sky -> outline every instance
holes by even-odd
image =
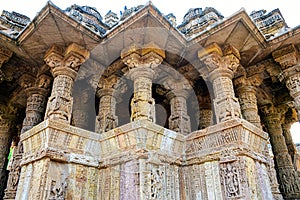
[[[279,8],[285,19],[288,25],[292,28],[300,24],[300,14],[297,0],[242,0],[181,0],[152,0],[153,4],[164,14],[169,14],[171,11],[177,18],[178,22],[181,22],[184,15],[190,8],[195,8],[199,7],[203,8],[208,7],[213,7],[219,11],[224,17],[228,17],[243,8],[244,8],[249,15],[254,10],[264,9],[271,12],[274,9]],[[148,0],[52,0],[53,3],[62,9],[66,8],[73,4],[76,4],[82,6],[88,5],[97,8],[101,15],[103,16],[110,10],[118,14],[123,11],[125,5],[129,8],[134,6],[147,4]],[[26,15],[32,19],[46,4],[48,0],[0,0],[0,10],[15,11]]]
[[[181,23],[184,16],[190,8],[198,8],[213,7],[219,11],[224,17],[229,17],[241,9],[245,9],[248,14],[255,10],[259,10],[264,9],[269,12],[277,8],[279,8],[288,26],[292,28],[300,25],[300,14],[297,0],[240,0],[175,0],[152,0],[152,3],[164,14],[173,13],[177,19],[177,24]],[[74,4],[82,6],[88,5],[97,9],[103,17],[110,10],[118,14],[124,10],[124,5],[128,8],[139,5],[145,5],[149,0],[75,0],[52,0],[52,3],[62,9],[65,9]],[[33,19],[37,14],[46,4],[48,0],[0,0],[0,11],[5,10],[10,12],[15,11],[25,15]],[[291,132],[295,143],[300,143],[300,123],[295,123],[292,127]]]

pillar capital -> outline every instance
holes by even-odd
[[[288,111],[288,107],[289,106],[281,104],[283,105],[273,106],[275,105],[271,102],[267,104],[261,106],[261,110],[263,114],[265,119],[271,123],[275,123],[277,122],[279,126],[280,124],[280,123],[284,117],[285,113]]]
[[[165,57],[165,51],[161,49],[155,44],[151,42],[141,47],[136,45],[133,45],[128,48],[123,50],[121,53],[121,58],[125,65],[126,64],[129,68],[129,70],[135,68],[143,67],[142,68],[148,67],[152,69],[153,69],[162,63],[162,62]]]
[[[116,97],[123,93],[127,90],[127,87],[125,83],[119,77],[115,75],[112,75],[104,79],[103,77],[99,80],[97,89],[96,93],[97,97],[102,98],[100,97],[108,95],[110,96],[114,96]]]
[[[24,89],[26,89],[34,86],[35,81],[35,77],[33,75],[27,74],[23,74],[18,80],[18,84]]]
[[[237,87],[237,90],[244,90],[248,88],[253,89],[255,89],[260,86],[263,81],[263,78],[258,74],[254,75],[250,77],[248,77],[242,76],[237,78],[233,81],[235,86]]]
[[[223,76],[229,77],[231,80],[233,77],[234,73],[237,69],[239,65],[240,55],[237,49],[230,45],[229,44],[224,46],[223,51],[222,50],[220,46],[215,43],[212,43],[203,49],[199,50],[198,53],[198,57],[205,65],[204,69],[202,71],[202,75],[205,79],[209,78],[212,81],[218,77]]]
[[[50,67],[54,77],[58,76],[59,75],[68,75],[72,77],[73,79],[75,78],[80,66],[89,56],[89,52],[82,47],[74,43],[72,43],[67,47],[65,51],[61,48],[55,45],[52,46],[46,53],[44,57],[44,60],[49,67]]]
[[[191,87],[186,79],[177,80],[173,79],[167,79],[163,82],[163,86],[164,86],[166,90],[168,90],[167,94],[166,94],[168,99],[170,99],[174,97],[175,96],[180,96],[185,98],[186,99],[187,99],[189,95],[189,91],[191,88]]]

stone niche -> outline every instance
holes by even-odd
[[[46,120],[25,133],[20,137],[24,147],[24,154],[21,165],[22,169],[16,199],[137,199],[272,199],[271,189],[266,166],[267,161],[265,156],[267,143],[267,134],[245,120],[239,119],[233,119],[190,134],[186,136],[164,128],[147,120],[138,120],[101,134],[87,131],[76,127],[52,120]]]

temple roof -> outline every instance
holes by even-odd
[[[33,74],[37,73],[38,69],[45,64],[43,60],[46,51],[53,45],[64,47],[70,43],[75,42],[80,45],[91,51],[99,47],[101,43],[101,49],[96,52],[92,52],[91,57],[97,58],[100,63],[102,57],[109,58],[111,62],[118,59],[122,50],[134,43],[142,43],[151,41],[159,45],[161,49],[166,49],[166,55],[165,62],[180,70],[187,70],[183,68],[188,64],[187,59],[191,64],[196,59],[199,48],[204,47],[212,43],[216,43],[221,46],[229,43],[239,50],[241,57],[241,65],[247,68],[271,57],[272,52],[277,49],[292,43],[299,49],[300,43],[300,26],[293,28],[287,28],[280,23],[280,30],[285,27],[284,31],[271,37],[267,38],[257,26],[256,22],[248,15],[243,8],[230,16],[224,18],[218,11],[212,8],[198,9],[193,9],[188,11],[182,24],[177,27],[162,13],[150,2],[145,5],[125,9],[116,25],[112,26],[107,25],[101,15],[96,9],[91,7],[74,5],[64,10],[61,9],[49,1],[42,9],[34,19],[27,24],[20,22],[25,27],[16,34],[10,35],[5,29],[0,30],[0,46],[10,50],[14,53],[13,59],[6,63],[6,68],[11,70],[16,68],[16,64],[20,68],[29,70]],[[203,23],[203,20],[207,20],[209,24],[204,24],[204,27],[198,26],[191,27],[196,31],[191,31],[187,34],[179,29],[180,27],[199,22]],[[21,72],[14,74],[16,80],[22,73]],[[263,16],[260,22],[266,19]],[[23,17],[26,23],[27,18]],[[267,13],[262,13],[261,17]]]

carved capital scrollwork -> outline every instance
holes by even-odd
[[[239,65],[240,55],[237,49],[233,47],[234,46],[228,44],[224,46],[223,51],[222,50],[216,43],[212,43],[212,44],[203,49],[199,51],[198,52],[198,58],[204,63],[206,67],[199,71],[202,71],[202,75],[205,79],[208,78],[212,81],[218,76],[227,75],[231,78],[233,77],[233,74],[237,69]],[[215,75],[216,73],[220,75]]]
[[[89,53],[87,50],[80,46],[74,43],[72,43],[72,44],[68,46],[64,54],[64,66],[72,69],[77,72],[79,68],[80,65],[89,57]]]
[[[53,45],[46,53],[44,57],[44,60],[48,66],[52,69],[53,68],[58,67],[62,65],[63,57],[63,50],[57,46],[55,45]]]
[[[74,43],[73,43],[69,45],[65,51],[64,53],[62,49],[63,48],[57,47],[59,46],[54,45],[47,51],[44,57],[44,60],[49,67],[53,70],[55,68],[60,67],[64,67],[69,68],[77,72],[79,68],[79,67],[89,56],[89,52],[82,47]]]
[[[236,71],[240,63],[240,56],[239,52],[236,48],[231,45],[227,44],[228,45],[225,45],[223,52],[223,56],[225,67],[229,67],[227,68],[234,72]]]
[[[50,76],[43,74],[41,75],[37,78],[37,83],[36,83],[38,88],[42,88],[47,90],[50,89],[51,81],[53,80],[51,80],[52,78]]]
[[[160,65],[165,57],[165,52],[156,45],[157,44],[151,43],[149,43],[141,47],[134,45],[130,46],[128,49],[124,49],[121,53],[121,58],[124,63],[125,64],[131,69],[139,67],[148,67],[152,69],[156,68],[159,64]]]

